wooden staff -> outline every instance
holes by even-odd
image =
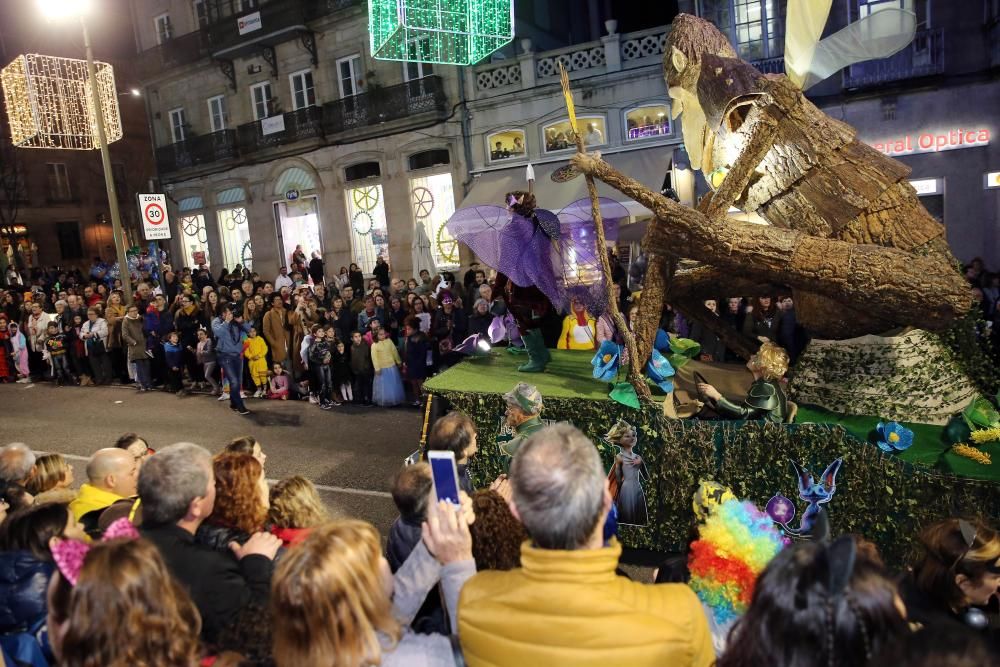
[[[650,391],[642,372],[644,363],[639,356],[634,336],[627,326],[614,294],[610,263],[608,256],[605,233],[600,207],[599,197],[593,177],[586,174],[586,181],[592,207],[592,214],[597,236],[597,248],[604,280],[607,287],[607,307],[612,319],[622,336],[630,359],[628,377],[639,398],[652,401]],[[571,126],[579,154],[587,154],[583,139],[579,132],[575,112],[575,107],[569,85],[569,78],[561,61],[559,67],[561,84]]]

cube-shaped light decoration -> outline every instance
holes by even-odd
[[[512,41],[514,34],[513,0],[369,0],[369,22],[372,54],[377,59],[416,62],[463,65],[474,64]]]
[[[7,115],[13,144],[18,147],[86,150],[100,148],[86,61],[35,54],[26,54],[17,57],[0,72]],[[109,144],[122,138],[122,128],[112,65],[96,62],[98,90],[105,123],[106,138]]]

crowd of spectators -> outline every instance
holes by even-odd
[[[604,531],[612,500],[597,447],[576,427],[563,422],[538,430],[519,447],[508,471],[487,488],[461,493],[460,507],[437,500],[426,462],[404,467],[394,479],[392,497],[399,510],[384,549],[375,527],[353,518],[331,518],[310,481],[295,476],[268,486],[262,445],[251,437],[238,438],[213,453],[198,445],[180,442],[154,451],[135,433],[93,453],[86,467],[86,482],[76,490],[70,469],[59,454],[39,455],[19,442],[0,448],[0,645],[9,664],[124,667],[265,666],[291,667],[595,665],[760,667],[912,665],[958,667],[997,664],[997,618],[983,613],[1000,589],[1000,533],[979,519],[946,519],[924,528],[919,557],[898,573],[889,572],[873,544],[854,537],[789,545],[762,571],[746,614],[726,633],[711,622],[707,609],[674,568],[674,583],[644,583],[630,579],[621,568],[622,546]],[[466,416],[453,412],[434,423],[426,448],[447,449],[468,460],[476,452],[476,428]]]

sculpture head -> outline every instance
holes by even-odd
[[[693,169],[701,169],[709,132],[704,111],[697,97],[698,80],[701,72],[702,57],[707,54],[734,59],[738,57],[726,36],[708,21],[688,14],[679,14],[673,21],[667,39],[663,63],[663,69],[669,95],[672,101],[671,114],[674,119],[684,113],[682,125],[684,143]],[[706,150],[712,151],[710,144]]]

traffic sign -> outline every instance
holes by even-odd
[[[166,197],[162,194],[138,194],[139,208],[143,226],[144,235],[147,241],[171,239],[171,234],[166,205]]]

